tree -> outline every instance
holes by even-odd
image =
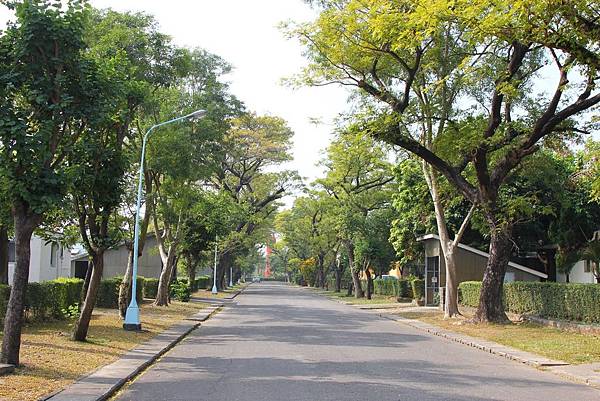
[[[103,98],[96,84],[97,71],[93,62],[85,56],[86,47],[83,38],[87,13],[85,1],[70,1],[65,9],[57,2],[34,0],[20,3],[8,3],[16,12],[16,22],[10,23],[0,39],[0,135],[3,174],[11,189],[11,206],[14,219],[14,232],[16,248],[16,263],[12,289],[5,318],[1,363],[18,364],[24,301],[30,262],[30,241],[33,231],[43,220],[44,214],[64,197],[68,182],[66,159],[78,138],[89,128],[89,121],[95,117],[97,101]]]
[[[210,181],[216,189],[229,195],[241,211],[240,218],[230,228],[230,234],[221,240],[217,284],[220,289],[225,285],[225,272],[228,272],[238,255],[247,253],[256,243],[251,236],[267,223],[270,227],[277,206],[277,201],[283,197],[287,191],[295,186],[297,181],[297,173],[290,171],[268,172],[290,159],[291,140],[293,133],[282,118],[267,116],[258,116],[251,114],[246,114],[232,120],[230,129],[223,141],[220,165]],[[260,242],[266,238],[267,232]]]
[[[114,113],[114,128],[118,136],[124,136],[128,139],[118,152],[125,153],[131,160],[124,166],[125,170],[121,175],[125,174],[129,184],[127,193],[136,194],[137,176],[134,171],[140,166],[130,161],[139,159],[142,137],[145,132],[142,127],[144,107],[154,99],[155,91],[172,86],[185,69],[184,64],[187,59],[185,51],[174,46],[168,36],[158,31],[157,24],[153,17],[142,13],[122,13],[111,10],[99,10],[93,9],[87,26],[86,35],[90,48],[89,53],[97,60],[104,62],[112,59],[112,64],[106,67],[120,72],[118,78],[121,102],[118,106],[119,110]],[[127,267],[119,291],[119,315],[124,318],[130,294],[133,257],[133,230],[124,230],[120,235],[125,241],[130,251]],[[141,225],[139,248],[140,257],[143,250],[150,218],[151,209],[147,203]],[[145,188],[147,196],[152,196],[152,182],[146,173]],[[124,210],[131,204],[135,204],[135,199],[125,197]],[[134,218],[130,217],[127,221],[132,228]],[[136,213],[131,206],[131,214]],[[92,262],[88,267],[93,268]]]
[[[322,163],[327,168],[325,178],[316,181],[316,185],[324,189],[334,200],[332,215],[336,217],[333,223],[339,239],[346,249],[349,261],[350,271],[352,278],[355,295],[358,299],[364,296],[360,281],[359,272],[361,268],[360,261],[356,257],[356,243],[367,224],[370,215],[378,210],[390,207],[391,184],[393,180],[391,165],[387,160],[386,148],[361,132],[349,131],[340,134],[336,140],[329,146],[326,159]],[[371,280],[370,275],[366,269],[369,285]],[[362,268],[366,267],[363,262]],[[366,263],[366,259],[361,260]]]
[[[570,30],[574,20],[597,13],[589,1],[574,1],[567,7],[553,0],[512,3],[482,0],[459,4],[445,0],[431,0],[426,3],[409,1],[392,4],[384,0],[368,2],[332,0],[319,2],[323,10],[316,22],[300,28],[297,32],[307,45],[313,63],[307,70],[309,84],[340,83],[357,87],[363,94],[381,106],[373,108],[364,126],[375,137],[411,152],[448,180],[469,202],[477,206],[484,217],[490,233],[489,259],[484,275],[480,302],[473,321],[506,321],[501,299],[504,276],[512,248],[511,235],[514,214],[509,209],[515,203],[504,204],[499,196],[505,182],[524,159],[536,152],[541,142],[568,134],[575,135],[593,130],[593,123],[585,112],[594,109],[600,101],[600,94],[596,88],[598,37],[595,22],[590,28]],[[460,57],[442,76],[433,91],[443,91],[446,84],[461,76],[462,90],[452,99],[453,115],[442,108],[428,109],[436,121],[445,121],[445,129],[437,132],[432,148],[418,140],[419,117],[414,111],[419,99],[419,78],[432,68],[433,56],[449,39],[460,44],[451,58]],[[542,79],[539,70],[556,78],[555,91],[539,93],[533,89]],[[549,17],[547,10],[555,7],[562,11]]]

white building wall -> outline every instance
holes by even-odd
[[[569,275],[569,281],[572,283],[596,283],[595,277],[592,272],[585,272],[585,261],[582,260],[576,263]],[[566,275],[557,271],[557,282],[566,282]]]
[[[51,266],[50,260],[51,252],[51,244],[46,244],[46,241],[39,237],[34,235],[30,242],[31,253],[29,275],[28,282],[39,282],[51,280],[61,277],[71,277],[71,258],[70,249],[58,247],[57,256],[57,262],[56,266]],[[12,285],[15,263],[10,262],[9,265],[9,285]]]

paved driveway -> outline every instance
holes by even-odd
[[[436,337],[313,294],[308,290],[275,283],[253,284],[246,292],[236,298],[235,303],[205,323],[140,377],[120,395],[119,400],[199,400],[222,401],[250,400],[255,401],[338,401],[437,400],[473,401],[504,400],[577,401],[600,400],[600,391],[564,381],[557,377],[520,364]]]

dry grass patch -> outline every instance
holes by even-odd
[[[188,303],[174,302],[168,307],[157,307],[148,302],[141,305],[141,318],[144,331],[138,332],[124,331],[116,310],[102,309],[98,308],[94,311],[87,342],[82,343],[69,340],[73,324],[73,320],[28,324],[24,329],[21,350],[21,365],[12,375],[0,377],[0,400],[35,400],[47,394],[63,388],[80,377],[118,359],[118,357],[138,344],[151,338],[188,316],[202,309],[206,304],[192,302]]]
[[[578,333],[552,328],[530,323],[514,321],[509,324],[473,324],[466,322],[472,315],[466,314],[464,318],[452,319],[444,319],[442,313],[406,312],[400,312],[400,316],[412,319],[416,319],[455,332],[492,341],[521,350],[574,364],[600,362],[600,336],[596,335]]]

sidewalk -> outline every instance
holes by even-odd
[[[93,401],[106,400],[123,386],[127,382],[132,379],[175,345],[207,319],[222,308],[222,305],[211,305],[157,336],[124,354],[120,359],[111,364],[105,366],[85,377],[77,381],[63,390],[57,393],[44,398],[42,400],[61,401]]]

